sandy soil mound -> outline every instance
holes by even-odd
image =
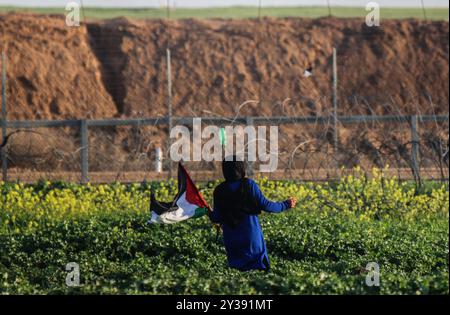
[[[0,30],[1,46],[8,45],[8,119],[54,119],[74,117],[109,117],[114,115],[116,111],[115,105],[102,83],[100,65],[89,44],[89,36],[85,28],[67,28],[64,19],[59,16],[45,16],[26,14],[16,15],[0,15]]]
[[[143,20],[135,21],[124,18],[102,21],[93,21],[79,28],[66,27],[64,17],[53,15],[10,14],[0,16],[0,46],[8,45],[8,119],[43,119],[165,116],[167,103],[166,50],[170,48],[172,57],[174,114],[178,116],[241,115],[330,115],[332,92],[332,48],[337,46],[339,79],[339,112],[343,115],[372,114],[421,114],[448,113],[449,85],[448,51],[448,22],[426,22],[415,20],[391,21],[384,20],[380,28],[367,28],[361,19],[334,19],[267,18],[260,20]],[[130,156],[141,166],[143,154],[150,162],[153,147],[164,142],[166,129],[156,128],[140,131],[132,129],[106,128],[90,131],[91,165],[98,170],[110,169],[114,163],[128,167]],[[28,167],[39,150],[54,158],[45,158],[34,167],[50,169],[69,163],[76,170],[79,152],[78,129],[66,131],[45,131],[45,137],[21,135],[10,144],[11,165]],[[364,132],[355,126],[341,130],[342,155],[338,164],[350,166],[360,164],[367,160],[379,167],[390,162],[379,157],[379,148],[386,147],[384,130],[395,131],[392,126]],[[290,126],[282,126],[280,149],[286,157],[290,156],[292,147],[310,137],[322,141],[308,151],[327,156],[326,150],[332,142],[331,129]],[[404,143],[409,143],[409,128],[405,126],[391,146],[396,150],[410,150]],[[307,78],[302,73],[311,66],[314,75]],[[438,142],[449,142],[445,132]],[[48,143],[44,151],[42,141]],[[403,164],[409,163],[407,155]]]
[[[320,115],[329,111],[331,94],[331,56],[333,45],[338,49],[340,108],[341,114],[376,113],[447,112],[448,96],[448,22],[423,22],[415,20],[384,21],[379,29],[367,28],[360,19],[301,19],[297,18],[252,20],[193,20],[165,21],[161,20],[135,21],[123,18],[98,22],[90,22],[87,27],[66,28],[63,16],[18,14],[0,15],[0,38],[9,44],[9,87],[8,117],[13,118],[40,119],[38,118],[135,116],[146,115],[165,115],[167,99],[166,86],[166,48],[170,46],[172,54],[174,109],[176,115],[204,115],[210,112],[222,115],[234,115],[244,101],[255,100],[240,109],[240,113],[257,115],[300,114]],[[310,65],[314,72],[313,77],[305,78],[301,75]]]
[[[166,84],[166,48],[171,47],[174,84],[174,105],[176,115],[202,115],[205,110],[221,115],[234,115],[239,105],[248,100],[262,101],[251,103],[241,109],[241,113],[257,115],[302,114],[318,115],[328,112],[331,96],[332,47],[336,46],[338,50],[338,59],[340,107],[342,114],[372,113],[383,114],[394,113],[431,112],[430,99],[442,113],[448,103],[448,22],[384,21],[380,29],[367,28],[360,19],[276,19],[268,18],[263,20],[187,20],[166,22],[161,20],[137,21],[118,19],[97,23],[91,23],[88,27],[93,48],[102,64],[106,87],[111,92],[120,113],[127,115],[164,115],[167,101]],[[311,66],[315,75],[310,78],[303,78],[304,70]]]

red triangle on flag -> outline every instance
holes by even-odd
[[[209,205],[208,205],[190,177],[183,165],[180,163],[179,165],[180,169],[183,173],[186,179],[186,199],[189,203],[197,205],[200,208],[205,208],[210,209]]]

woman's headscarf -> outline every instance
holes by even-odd
[[[256,201],[253,197],[248,180],[245,176],[245,162],[237,160],[236,156],[226,158],[222,163],[222,169],[225,180],[225,182],[219,185],[214,192],[214,201],[215,207],[220,209],[224,223],[233,228],[237,226],[241,222],[245,215],[256,215],[261,213]],[[235,182],[240,180],[240,187],[235,191],[231,191],[229,184],[231,182]]]
[[[223,175],[226,181],[230,182],[240,180],[244,178],[245,178],[246,174],[245,169],[245,163],[242,161],[238,161],[236,156],[232,156],[232,157],[225,158],[222,163],[222,169]]]

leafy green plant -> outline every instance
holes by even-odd
[[[449,192],[447,184],[429,182],[421,192],[416,191],[413,184],[384,177],[382,170],[375,170],[370,178],[355,169],[355,174],[335,183],[322,184],[258,180],[260,187],[269,198],[281,200],[294,195],[300,200],[297,208],[278,215],[262,214],[261,221],[273,269],[268,273],[254,271],[243,273],[227,267],[225,253],[221,239],[217,240],[214,229],[206,217],[175,225],[159,225],[147,226],[150,190],[155,190],[159,199],[171,200],[176,191],[176,182],[155,182],[143,184],[79,185],[75,184],[42,182],[34,185],[14,184],[0,184],[0,294],[56,293],[61,294],[342,294],[449,294]],[[65,283],[66,273],[65,267],[68,262],[76,262],[80,265],[81,287],[67,287]],[[380,265],[380,287],[369,287],[364,283],[368,272],[365,268],[370,261]],[[213,189],[217,182],[200,184],[200,189],[210,203]]]

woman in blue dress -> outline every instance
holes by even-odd
[[[263,211],[274,213],[279,213],[295,206],[297,201],[294,197],[282,202],[273,202],[265,198],[258,186],[253,180],[246,178],[245,171],[245,165],[243,161],[237,161],[236,156],[229,160],[225,159],[222,163],[222,169],[225,181],[218,186],[214,192],[214,209],[209,215],[212,222],[220,224],[223,231],[223,237],[229,266],[243,271],[254,270],[269,270],[270,266],[267,250],[258,216]]]

